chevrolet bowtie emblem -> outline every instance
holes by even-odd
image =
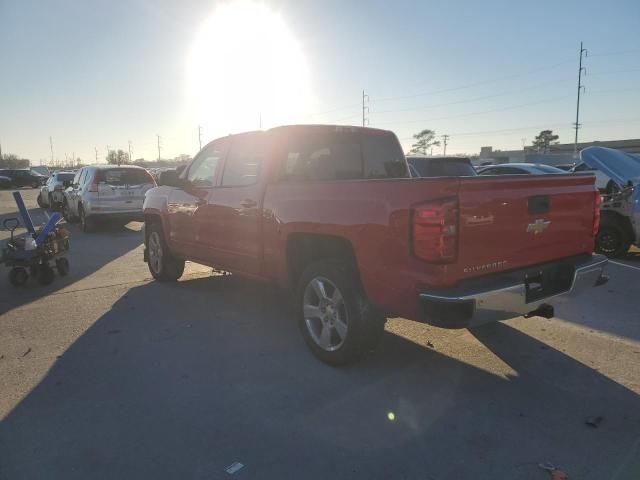
[[[548,228],[551,223],[551,221],[547,221],[542,219],[539,219],[534,222],[529,224],[528,223],[527,230],[525,230],[529,233],[534,233],[534,235],[540,234],[541,233]]]

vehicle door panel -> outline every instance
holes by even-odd
[[[199,248],[199,244],[206,243],[207,239],[199,235],[200,228],[198,226],[203,222],[211,193],[217,183],[220,169],[227,147],[227,140],[222,140],[206,146],[195,158],[182,178],[183,187],[170,190],[167,201],[168,223],[168,242],[173,252],[180,257],[203,260],[207,260],[208,256],[205,249]]]
[[[263,184],[260,180],[260,167],[269,151],[262,132],[235,136],[226,159],[219,188],[213,189],[200,228],[199,236],[206,240],[206,246],[211,262],[234,271],[256,276],[260,275],[262,259],[261,220]]]

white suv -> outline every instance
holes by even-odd
[[[78,218],[81,223],[82,230],[86,232],[91,230],[99,220],[116,219],[125,222],[133,220],[143,220],[142,208],[146,191],[156,186],[156,182],[146,169],[141,167],[128,165],[124,166],[108,165],[104,166],[89,166],[81,168],[76,174],[71,185],[64,191],[63,213],[68,222]]]

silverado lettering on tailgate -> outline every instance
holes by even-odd
[[[508,262],[507,260],[501,260],[503,261],[498,261],[490,263],[479,265],[470,266],[463,269],[464,273],[472,273],[482,271],[500,269],[504,269]]]

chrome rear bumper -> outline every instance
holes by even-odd
[[[486,279],[474,279],[466,284],[451,290],[421,292],[419,296],[423,310],[423,320],[427,323],[447,328],[467,328],[487,323],[522,316],[531,316],[536,315],[553,316],[553,305],[567,300],[590,288],[604,284],[609,280],[603,273],[608,259],[601,254],[569,260],[564,260],[491,277]],[[547,286],[543,286],[547,279]]]

